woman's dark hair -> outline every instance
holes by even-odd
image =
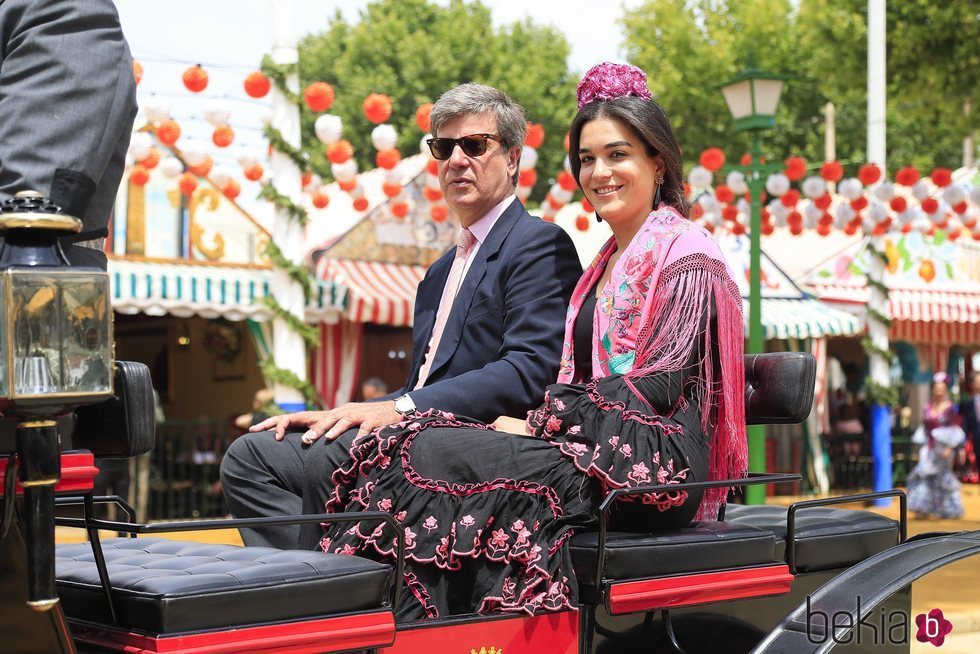
[[[569,160],[571,171],[580,187],[579,176],[581,164],[578,152],[582,130],[587,123],[602,118],[613,119],[624,125],[642,141],[649,156],[661,155],[664,165],[664,181],[661,187],[661,199],[685,217],[689,217],[691,204],[684,191],[681,153],[669,119],[663,108],[655,101],[629,96],[606,101],[595,101],[583,107],[573,120],[569,135]],[[654,202],[651,194],[651,208]]]

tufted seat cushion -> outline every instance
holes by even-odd
[[[269,548],[193,543],[151,537],[134,539],[120,538],[102,541],[120,627],[155,633],[173,633],[334,615],[382,608],[390,582],[391,567],[361,558],[310,551],[287,551]],[[68,618],[106,625],[112,624],[90,543],[57,546],[56,567],[58,592]]]
[[[824,507],[801,508],[796,515],[796,569],[802,573],[847,568],[881,551],[897,544],[899,539],[899,525],[896,521],[869,511]],[[726,522],[763,529],[773,533],[777,539],[776,554],[781,560],[786,558],[787,508],[777,506],[749,506],[729,504],[726,510]]]
[[[775,536],[770,532],[750,525],[719,522],[701,522],[679,529],[648,534],[608,532],[606,543],[606,560],[603,575],[608,580],[640,579],[728,568],[735,568],[770,564],[774,563]],[[569,541],[574,570],[581,586],[594,586],[598,542],[598,532],[589,532],[576,535]]]

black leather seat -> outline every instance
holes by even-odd
[[[798,572],[811,572],[846,568],[897,544],[899,540],[899,522],[869,511],[824,507],[800,508],[795,517],[795,567]],[[786,556],[787,508],[777,506],[749,506],[729,504],[726,510],[725,522],[764,529],[776,536],[776,556],[784,561]]]
[[[608,581],[649,578],[707,571],[773,564],[777,559],[775,555],[776,540],[773,533],[751,525],[720,522],[700,522],[680,529],[648,534],[608,532],[606,543],[606,555],[603,577]],[[573,537],[569,543],[574,570],[581,586],[594,586],[598,547],[598,532],[586,532]]]
[[[149,537],[134,539],[118,538],[102,542],[120,627],[155,633],[175,633],[292,620],[390,608],[384,607],[391,579],[391,567],[367,559],[309,551],[286,551],[269,548],[195,543]],[[71,619],[111,626],[112,622],[90,544],[58,545],[56,556],[57,588],[66,613]]]

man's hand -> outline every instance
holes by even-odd
[[[304,443],[311,444],[322,437],[332,440],[354,426],[360,426],[358,435],[364,435],[377,428],[389,425],[403,420],[403,416],[394,409],[394,400],[385,402],[349,403],[328,411],[306,411],[272,417],[250,428],[251,432],[274,430],[276,440],[282,441],[287,430],[307,429],[302,438]]]
[[[526,424],[526,420],[505,416],[499,416],[491,425],[498,431],[514,434],[530,435],[531,433]]]

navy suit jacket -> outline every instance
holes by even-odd
[[[488,422],[500,415],[520,416],[541,402],[545,387],[556,379],[561,354],[566,307],[582,269],[568,233],[556,225],[530,216],[519,200],[514,200],[498,219],[477,252],[459,290],[424,387],[414,390],[435,322],[436,314],[455,253],[455,247],[433,264],[418,287],[415,306],[412,365],[405,388],[420,411],[436,408]]]
[[[972,438],[975,449],[980,445],[980,416],[977,415],[973,396],[969,395],[960,405],[960,414],[962,421],[962,427],[968,438]]]

